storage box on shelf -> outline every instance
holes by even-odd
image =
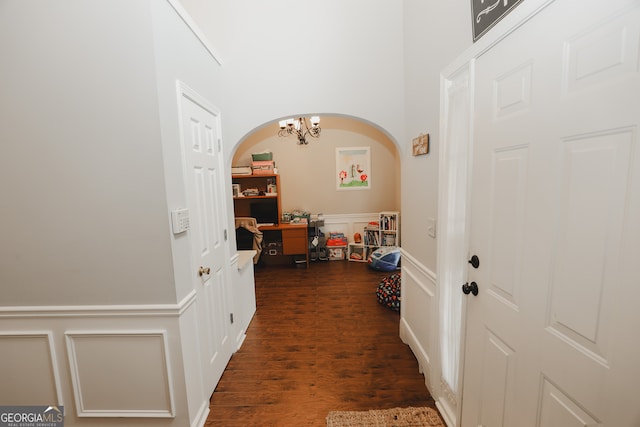
[[[252,161],[268,161],[273,160],[273,153],[269,151],[263,151],[265,152],[256,153],[252,153]]]
[[[344,260],[346,256],[347,248],[346,244],[345,246],[327,246],[328,252],[328,259],[332,261],[337,260]]]
[[[252,171],[250,166],[232,166],[232,175],[251,175]]]
[[[344,260],[347,254],[347,250],[348,240],[344,234],[340,232],[332,232],[329,234],[329,238],[326,243],[326,247],[328,252],[328,256],[329,260]]]
[[[265,160],[263,161],[253,161],[251,167],[253,175],[267,175],[274,174],[274,169],[275,165],[273,160]]]

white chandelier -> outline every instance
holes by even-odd
[[[319,124],[320,120],[319,116],[312,116],[310,119],[311,126],[308,126],[307,119],[303,117],[286,119],[279,121],[280,130],[278,132],[278,136],[285,137],[294,134],[298,137],[298,145],[307,145],[308,143],[306,136],[308,135],[315,138],[319,137],[321,130]]]

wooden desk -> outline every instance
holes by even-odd
[[[308,234],[307,228],[309,224],[303,223],[305,224],[284,224],[265,226],[261,226],[258,228],[262,231],[280,231],[282,237],[283,255],[305,255],[306,263],[306,267],[309,267]]]

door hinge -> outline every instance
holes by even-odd
[[[227,229],[224,229],[224,234],[223,232],[224,240],[225,241],[227,241],[228,237]]]
[[[221,139],[219,138],[217,139],[218,145],[218,152],[220,153],[222,151],[221,148]]]
[[[232,313],[230,313],[230,323],[233,324],[234,322],[234,314]]]

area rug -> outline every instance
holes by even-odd
[[[356,411],[334,411],[328,413],[327,420],[327,427],[419,427],[423,426],[434,427],[445,427],[436,410],[428,407],[410,407],[406,408],[397,408],[382,410]]]

